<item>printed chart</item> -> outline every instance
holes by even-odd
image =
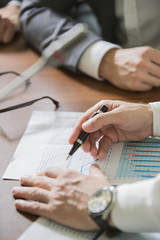
[[[159,172],[160,174],[160,139],[157,139],[147,138],[143,141],[139,142],[128,142],[124,143],[124,144],[120,158],[120,159],[116,176],[118,178],[150,178],[155,177]]]

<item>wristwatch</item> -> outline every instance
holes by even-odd
[[[112,230],[116,228],[110,226],[108,223],[108,217],[114,205],[116,198],[116,188],[113,186],[105,186],[96,192],[92,195],[88,202],[88,211],[89,215],[101,229],[106,230]]]

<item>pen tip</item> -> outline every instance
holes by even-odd
[[[70,155],[68,155],[66,159],[67,161],[69,159]]]

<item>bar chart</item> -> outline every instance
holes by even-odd
[[[155,177],[159,172],[160,174],[160,139],[158,139],[146,138],[145,140],[136,142],[128,142],[124,143],[124,144],[120,158],[116,176],[118,178],[134,178],[139,179],[150,178]]]

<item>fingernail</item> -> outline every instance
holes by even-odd
[[[28,176],[23,176],[21,177],[20,178],[20,183],[24,182],[27,178],[28,180]]]
[[[15,206],[20,206],[24,205],[24,201],[19,199],[17,200],[15,200]]]
[[[18,189],[18,187],[13,187],[12,192],[13,193],[15,193]]]

